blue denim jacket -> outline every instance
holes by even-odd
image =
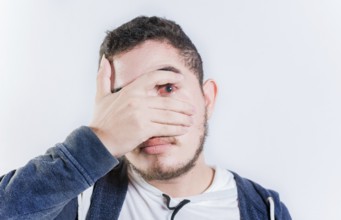
[[[23,167],[0,177],[0,220],[11,219],[56,219],[71,220],[78,219],[78,209],[77,196],[89,187],[94,185],[90,208],[87,215],[87,219],[118,219],[128,186],[128,179],[125,164],[121,163],[108,152],[94,133],[87,127],[81,127],[69,135],[65,141],[48,150],[46,154],[35,158],[30,161]],[[234,173],[238,191],[238,198],[241,220],[271,219],[273,215],[278,220],[290,220],[291,218],[287,209],[284,204],[280,202],[278,194],[273,191],[265,189],[259,185]]]

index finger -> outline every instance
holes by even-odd
[[[101,61],[97,76],[97,86],[96,97],[97,99],[105,96],[111,93],[111,76],[112,74],[110,65],[109,61],[105,58],[105,55],[103,55]]]

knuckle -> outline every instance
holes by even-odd
[[[129,108],[134,109],[138,108],[136,107],[139,106],[139,99],[135,98],[131,98],[128,100],[128,104],[127,104]]]

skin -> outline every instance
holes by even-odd
[[[191,160],[200,146],[200,137],[204,136],[205,126],[205,120],[209,118],[213,112],[217,91],[216,83],[212,80],[207,80],[201,87],[196,76],[184,63],[177,50],[165,42],[149,40],[128,51],[111,58],[111,66],[106,58],[102,60],[97,80],[97,91],[94,117],[90,125],[101,141],[115,157],[125,156],[134,166],[145,172],[151,172],[156,169],[160,172],[170,172],[180,168]],[[146,180],[151,184],[173,197],[181,197],[199,194],[210,186],[215,172],[205,162],[204,156],[201,152],[193,167],[187,172],[177,177],[164,180],[155,178]],[[111,90],[120,90],[119,92],[111,93]]]

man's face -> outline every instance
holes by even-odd
[[[191,169],[195,163],[203,163],[203,157],[201,153],[204,139],[206,120],[206,111],[205,100],[202,89],[196,76],[188,67],[186,67],[182,58],[178,53],[177,49],[166,43],[157,41],[147,41],[131,50],[113,57],[113,68],[115,73],[115,77],[113,85],[114,89],[123,87],[131,82],[143,74],[154,71],[163,70],[177,72],[185,77],[179,85],[157,86],[155,89],[155,95],[171,97],[188,103],[195,107],[195,113],[193,116],[193,124],[185,135],[174,137],[154,137],[125,155],[126,158],[135,169],[147,179],[151,180],[155,179],[159,180],[170,179],[177,177]],[[134,135],[134,131],[131,131],[131,135]],[[145,147],[147,146],[156,146],[154,147]]]

